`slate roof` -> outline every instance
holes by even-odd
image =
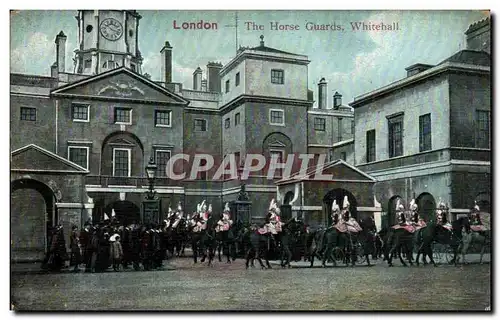
[[[487,66],[491,66],[491,57],[488,53],[483,51],[465,50],[461,50],[438,64],[443,64],[447,62],[461,63],[468,64]]]

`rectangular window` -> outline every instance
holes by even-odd
[[[317,131],[325,131],[326,127],[326,120],[325,118],[321,118],[315,117],[314,120],[314,129]]]
[[[228,79],[225,84],[225,92],[228,93],[230,89],[230,82]]]
[[[69,146],[68,149],[68,160],[86,169],[88,169],[88,158],[89,148],[85,147]]]
[[[396,117],[392,117],[388,119],[389,129],[389,156],[390,158],[404,155],[403,154],[403,116],[398,116]]]
[[[131,169],[131,150],[122,148],[113,148],[113,175],[120,177],[129,177]]]
[[[346,161],[346,152],[341,152],[341,160]]]
[[[277,159],[276,163],[278,164],[282,163],[283,159],[284,155],[283,157],[284,151],[282,150],[270,150],[270,155],[271,159],[275,157],[277,158]],[[281,168],[277,168],[275,171],[275,173],[274,177],[277,178],[281,178],[282,176],[282,170]]]
[[[343,123],[342,118],[338,118],[338,141],[342,141],[343,137]]]
[[[370,130],[366,132],[366,161],[367,163],[376,161],[375,154],[376,149],[375,146],[375,130]]]
[[[355,124],[354,120],[351,120],[351,134],[354,135],[355,131]]]
[[[77,104],[72,104],[72,120],[75,121],[88,122],[89,120],[89,111],[90,107],[89,105]]]
[[[235,77],[235,86],[239,86],[240,82],[240,73],[238,72]]]
[[[195,131],[199,132],[203,132],[207,130],[207,121],[203,119],[195,119]]]
[[[482,110],[476,110],[475,132],[476,138],[476,148],[483,148],[490,149],[490,111]]]
[[[84,68],[86,69],[90,69],[92,65],[92,60],[90,59],[86,59],[88,60],[85,60],[84,64]]]
[[[272,70],[271,71],[271,83],[276,84],[284,84],[284,71],[282,70],[274,69]]]
[[[160,177],[167,177],[167,164],[171,156],[171,152],[167,150],[156,150],[155,154],[156,158],[157,170],[157,176]]]
[[[132,109],[126,108],[115,108],[115,123],[118,124],[131,124],[131,117]]]
[[[269,120],[271,125],[283,125],[285,124],[284,119],[284,110],[281,110],[271,109],[270,112]]]
[[[431,136],[431,114],[429,113],[430,114],[426,114],[419,117],[419,151],[422,152],[427,151],[432,149]]]
[[[235,126],[240,124],[240,113],[236,113],[235,116]]]
[[[335,149],[331,148],[329,150],[328,160],[329,162],[334,161],[334,150]]]
[[[162,127],[171,127],[171,111],[155,110],[155,126]]]
[[[135,73],[136,69],[136,66],[133,64],[131,64],[131,68]]]
[[[21,108],[21,113],[20,118],[21,120],[32,121],[36,121],[36,108],[22,107]]]
[[[226,118],[225,121],[225,125],[224,123],[225,129],[231,128],[230,127],[230,118]]]

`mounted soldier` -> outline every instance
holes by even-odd
[[[344,198],[343,204],[343,208],[341,212],[340,220],[339,221],[336,225],[336,229],[340,232],[347,232],[356,233],[362,231],[362,229],[358,222],[357,223],[356,219],[350,216],[350,204],[346,195]]]
[[[282,224],[280,215],[280,211],[274,198],[273,198],[270,203],[269,210],[267,217],[267,229],[273,234],[277,234],[282,231]]]
[[[480,210],[479,206],[478,206],[476,201],[475,200],[475,205],[471,211],[469,218],[470,222],[470,227],[472,231],[480,232],[484,232],[489,230],[488,226],[486,226],[481,217]]]
[[[164,219],[164,221],[166,224],[165,228],[169,228],[172,224],[173,221],[172,221],[174,217],[174,213],[171,207],[169,206],[168,211],[168,213],[165,221]]]
[[[392,229],[400,229],[402,228],[411,233],[413,233],[417,230],[410,219],[407,219],[407,215],[405,211],[404,205],[401,203],[401,199],[398,198],[396,205],[396,211],[397,221],[398,223],[396,225],[392,226]],[[415,205],[413,207],[416,211],[417,206],[412,199],[413,204]],[[410,207],[411,205],[412,203],[410,203]]]
[[[410,207],[411,217],[410,223],[418,230],[426,226],[427,224],[423,218],[419,215],[418,210],[418,206],[413,198],[410,203]]]
[[[217,223],[216,232],[220,232],[227,231],[229,230],[233,223],[233,222],[230,218],[230,212],[229,203],[226,202],[224,210],[220,217],[219,221]]]
[[[440,200],[437,210],[436,209],[437,224],[451,231],[452,229],[452,225],[448,222],[446,213],[448,208],[449,207]]]
[[[332,215],[331,213],[332,221],[332,227],[333,227],[338,224],[339,220],[340,212],[340,208],[337,203],[335,199],[332,204]]]
[[[172,228],[176,229],[182,219],[184,218],[184,215],[182,207],[180,201],[178,204],[177,210],[174,215],[173,213],[172,216],[172,220],[174,221],[172,225]]]

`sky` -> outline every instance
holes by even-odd
[[[308,69],[308,86],[317,99],[317,84],[323,76],[328,82],[328,105],[333,103],[333,94],[336,90],[342,94],[344,104],[352,101],[355,97],[391,83],[406,76],[405,68],[416,63],[437,64],[466,46],[464,33],[470,24],[485,18],[486,14],[480,11],[267,11],[238,11],[238,44],[242,46],[258,46],[262,34],[266,46],[308,56],[310,63]],[[160,51],[167,39],[173,47],[173,81],[183,83],[184,88],[192,89],[192,73],[199,66],[205,71],[208,61],[219,61],[225,65],[236,55],[235,11],[158,11],[138,10],[142,17],[139,27],[139,47],[143,57],[143,72],[151,75],[154,80],[160,80]],[[18,11],[10,13],[10,25],[11,47],[10,52],[11,72],[44,75],[50,75],[50,67],[55,61],[55,37],[61,30],[67,35],[66,58],[66,72],[73,72],[73,51],[77,48],[78,36],[78,26],[75,17],[77,10],[43,11]],[[353,31],[350,24],[354,22],[398,24],[400,31]],[[201,20],[218,23],[218,30],[178,30],[173,27],[174,19],[179,26],[183,22],[197,22]],[[315,24],[333,24],[343,26],[344,31],[308,31],[305,27],[308,22]],[[270,30],[270,22],[300,26],[300,30],[286,31]],[[263,30],[248,30],[246,21],[265,26]]]

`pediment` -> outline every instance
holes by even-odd
[[[287,146],[282,142],[278,140],[273,140],[267,145],[272,148],[274,147],[275,148],[283,148]]]
[[[337,160],[323,165],[322,168],[317,168],[315,167],[307,170],[305,175],[296,174],[289,179],[282,180],[277,182],[277,184],[285,184],[296,181],[326,181],[322,179],[316,179],[317,172],[320,172],[322,176],[328,176],[330,177],[329,181],[342,181],[346,182],[350,181],[355,182],[369,182],[373,183],[376,182],[376,179],[367,174],[355,167],[349,164],[342,160]]]
[[[131,146],[135,146],[135,144],[134,143],[127,140],[123,138],[119,138],[114,140],[113,140],[109,142],[110,145],[114,145]]]
[[[87,174],[89,171],[72,162],[34,144],[31,144],[11,152],[11,171],[42,172],[59,172],[72,173]]]
[[[96,99],[102,98],[144,101],[159,102],[173,104],[182,104],[186,105],[190,102],[176,94],[144,77],[123,67],[88,78],[60,87],[52,91],[50,95],[64,97],[88,97]]]

